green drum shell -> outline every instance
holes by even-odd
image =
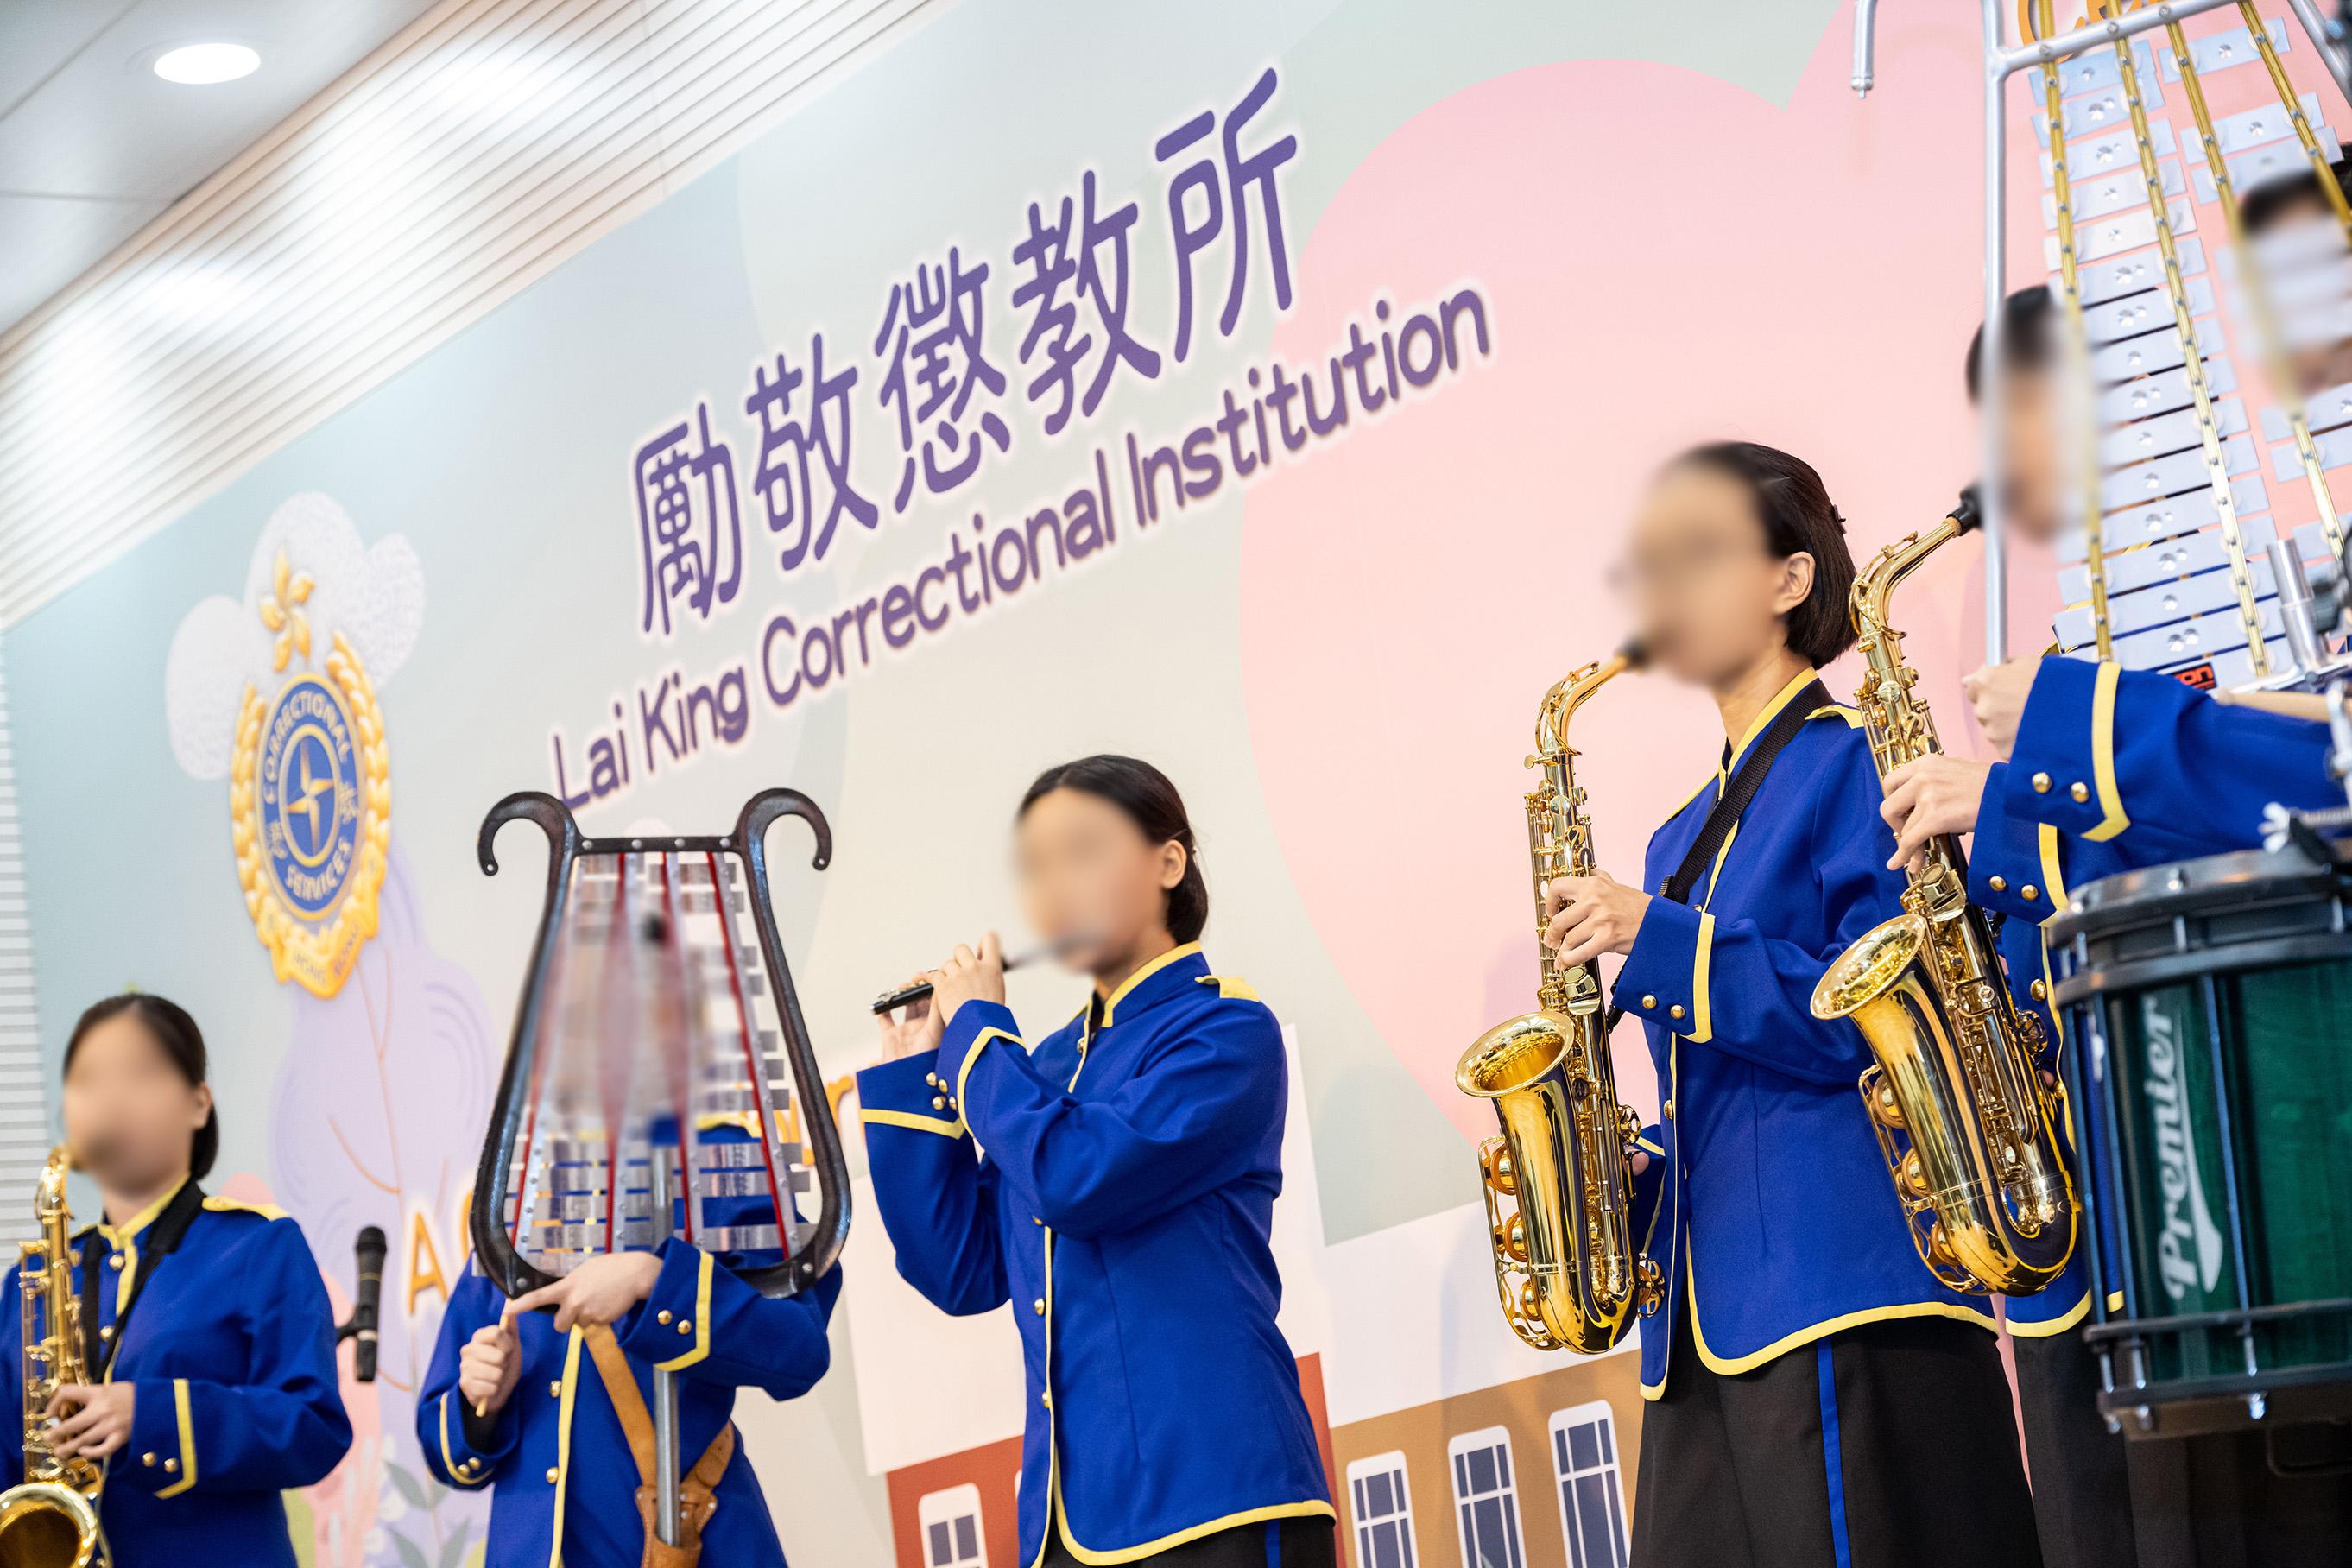
[[[2106,1280],[2105,1290],[2129,1289],[2121,1312],[2095,1302],[2096,1318],[2129,1320],[2145,1360],[2137,1370],[2117,1356],[2117,1383],[2147,1382],[2103,1399],[2110,1410],[2155,1409],[2155,1425],[2180,1432],[2256,1420],[2271,1398],[2248,1405],[2247,1394],[2298,1394],[2306,1409],[2352,1405],[2352,1312],[2312,1308],[2352,1298],[2352,876],[2336,874],[2290,848],[2220,856],[2136,871],[2084,886],[2048,931],[2064,974],[2053,994],[2074,1036],[2094,1009],[2105,1044],[2103,1159],[2098,1196],[2111,1204],[2120,1187],[2126,1280]],[[2167,1328],[2167,1321],[2253,1309],[2251,1351],[2241,1323]]]

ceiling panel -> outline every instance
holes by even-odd
[[[160,200],[32,197],[0,193],[0,327],[19,317],[64,287],[87,268],[93,258],[104,256],[168,207]]]
[[[432,0],[142,0],[126,5],[83,0],[13,0],[0,7],[0,199],[8,200],[0,240],[0,330],[95,262],[136,227],[117,221],[128,211],[151,216],[234,157],[434,5]],[[152,73],[152,59],[166,48],[197,41],[243,42],[260,53],[260,69],[236,82],[197,87],[168,83]],[[105,198],[95,211],[63,211],[53,199],[26,207],[28,198]],[[47,284],[33,293],[30,277]]]

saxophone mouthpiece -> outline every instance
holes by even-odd
[[[1971,484],[1963,489],[1957,502],[1948,515],[1956,524],[1961,535],[1977,530],[1982,522],[1981,489],[1979,484]]]
[[[1651,658],[1651,640],[1645,636],[1636,636],[1624,643],[1617,652],[1628,671],[1639,671],[1645,668]]]

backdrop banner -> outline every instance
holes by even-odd
[[[835,1098],[879,1050],[866,1000],[992,926],[1019,946],[1008,835],[1020,791],[1043,766],[1099,750],[1150,758],[1181,786],[1200,830],[1216,971],[1246,976],[1283,1020],[1293,1060],[1286,1187],[1276,1215],[1287,1331],[1326,1448],[1350,1562],[1622,1562],[1642,1412],[1632,1357],[1541,1356],[1514,1340],[1496,1309],[1472,1149],[1491,1114],[1453,1088],[1454,1059],[1486,1026],[1529,1006],[1536,977],[1519,795],[1538,698],[1629,629],[1609,580],[1635,499],[1660,461],[1705,437],[1767,440],[1815,462],[1866,552],[1937,517],[1974,468],[1961,360],[1979,310],[1978,25],[1968,7],[1892,6],[1881,23],[1878,93],[1858,105],[1846,87],[1849,15],[1831,2],[1222,0],[1150,7],[960,0],[757,141],[8,630],[43,1039],[51,1073],[79,1008],[131,984],[182,1001],[214,1041],[226,1189],[290,1210],[343,1310],[361,1226],[389,1236],[379,1383],[345,1386],[360,1439],[296,1513],[311,1563],[454,1568],[481,1560],[484,1504],[431,1481],[412,1436],[413,1402],[449,1290],[468,1264],[466,1205],[542,890],[535,847],[488,880],[473,858],[482,813],[514,789],[558,794],[591,834],[722,832],[754,789],[789,784],[818,801],[837,836],[831,871],[778,856],[780,922]],[[849,1099],[856,1220],[829,1377],[790,1406],[746,1397],[738,1418],[796,1563],[1008,1567],[1023,1394],[1013,1322],[940,1315],[896,1276]],[[1576,721],[1602,866],[1626,876],[1656,821],[1709,775],[1722,737],[1706,700],[1631,677]],[[1979,661],[1973,543],[1901,609],[1950,735],[1963,730],[1956,677]],[[1040,967],[1011,981],[1017,1012],[1066,1017],[1082,984]],[[1648,1058],[1628,1027],[1617,1073],[1645,1121],[1658,1110]],[[2050,570],[2017,567],[2019,625],[2048,619]],[[2011,189],[2042,188],[2027,135]]]

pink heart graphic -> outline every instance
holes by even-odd
[[[1536,936],[1519,800],[1538,698],[1571,667],[1605,655],[1629,629],[1604,578],[1640,489],[1659,461],[1700,438],[1748,437],[1790,448],[1819,466],[1850,522],[1857,556],[1937,518],[1974,468],[1960,359],[1979,314],[1980,137],[1975,22],[1909,6],[1882,21],[1879,93],[1857,105],[1847,88],[1847,19],[1832,24],[1787,109],[1694,71],[1623,59],[1544,65],[1476,85],[1414,116],[1362,163],[1318,220],[1300,260],[1298,301],[1274,336],[1275,358],[1316,367],[1381,299],[1402,315],[1475,285],[1488,305],[1494,352],[1268,477],[1247,496],[1240,599],[1252,744],[1287,862],[1325,945],[1391,1050],[1466,1134],[1492,1131],[1487,1113],[1452,1085],[1454,1060],[1482,1029],[1533,1005]],[[1709,776],[1723,736],[1710,703],[1653,678],[1627,677],[1582,712],[1573,731],[1604,868],[1636,879],[1648,833]],[[1972,569],[1905,602],[1915,645],[1950,681],[1978,661]],[[1649,1062],[1631,1025],[1616,1042],[1622,1092],[1647,1112],[1657,1104]],[[2038,188],[2028,141],[2011,179],[2020,193]],[[2032,277],[2039,234],[2026,234],[2014,275]],[[1853,690],[1853,669],[1828,674],[1841,698]],[[1944,728],[1962,732],[1955,689]]]

